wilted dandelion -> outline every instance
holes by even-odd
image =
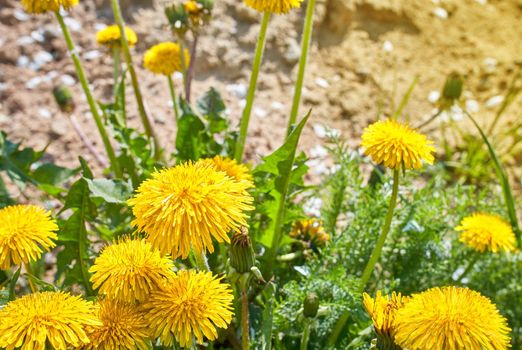
[[[408,300],[408,298],[403,296],[399,293],[393,292],[391,298],[387,295],[383,296],[381,291],[377,291],[375,299],[371,298],[367,293],[363,293],[363,304],[366,311],[372,320],[375,331],[378,335],[378,339],[381,343],[386,344],[387,348],[393,348],[394,344],[393,332],[394,330],[396,314],[399,309],[403,307]]]
[[[417,169],[421,167],[423,159],[427,164],[433,164],[435,148],[432,146],[433,142],[428,140],[426,136],[409,127],[409,126],[390,119],[383,121],[379,121],[367,127],[363,132],[361,145],[365,148],[365,154],[371,157],[375,163],[383,165],[391,169]]]
[[[293,238],[299,239],[320,246],[324,246],[330,239],[330,235],[327,233],[322,225],[321,221],[315,218],[310,218],[312,219],[307,219],[298,221],[294,223],[291,230],[290,235]]]
[[[170,253],[173,258],[181,257],[186,259],[192,247],[197,253],[214,252],[212,237],[219,242],[231,242],[228,233],[232,230],[237,230],[242,226],[247,226],[245,211],[252,210],[251,204],[253,199],[246,190],[249,186],[244,182],[239,182],[232,179],[223,172],[217,170],[212,166],[200,162],[194,163],[188,162],[169,169],[158,171],[152,174],[152,178],[143,182],[138,189],[136,195],[128,202],[133,208],[133,212],[136,218],[133,222],[140,232],[145,232],[149,241],[163,253]]]
[[[237,181],[244,182],[248,183],[249,187],[254,187],[253,178],[251,174],[249,169],[243,164],[237,162],[233,159],[228,158],[224,158],[220,156],[214,156],[216,157],[200,160],[200,162],[213,166],[216,170],[224,172],[230,177]]]
[[[266,12],[278,14],[284,14],[288,13],[291,9],[295,8],[299,8],[301,3],[304,0],[244,0],[245,4],[259,12]]]
[[[118,25],[111,25],[97,32],[96,36],[96,40],[98,44],[109,47],[110,48],[114,46],[119,46],[121,38],[121,32]],[[135,46],[138,40],[136,33],[129,27],[125,25],[125,30],[127,39],[129,46]]]
[[[78,0],[21,0],[22,5],[26,12],[33,14],[40,14],[45,13],[49,11],[56,12],[60,10],[60,8],[68,9],[78,4]]]
[[[404,306],[397,311],[394,334],[396,343],[402,347],[412,350],[445,350],[449,349],[462,350],[503,350],[508,348],[510,340],[509,334],[510,330],[505,319],[490,300],[479,293],[466,288],[452,287],[443,287],[441,288],[433,288],[421,293],[413,295]]]
[[[144,318],[143,313],[139,306],[114,300],[107,298],[103,298],[99,303],[99,318],[102,324],[98,326],[88,328],[88,335],[91,343],[81,348],[85,350],[102,349],[127,350],[147,350],[151,348],[150,341],[149,327]]]
[[[96,316],[95,308],[91,302],[86,301],[79,297],[62,292],[42,292],[26,295],[8,303],[0,312],[0,347],[7,349],[21,348],[26,349],[45,350],[47,341],[53,349],[64,350],[72,347],[76,348],[89,342],[89,339],[85,331],[85,326],[97,326],[101,323]]]
[[[145,317],[149,325],[154,331],[154,336],[159,337],[163,345],[171,347],[175,338],[181,347],[190,347],[194,337],[198,343],[202,343],[204,339],[214,340],[218,337],[217,328],[227,328],[231,321],[233,315],[232,306],[233,296],[229,285],[223,283],[209,272],[180,271],[159,289],[154,291],[144,305],[147,312]]]
[[[14,205],[0,209],[0,269],[5,270],[9,268],[14,264],[28,263],[36,260],[40,258],[43,250],[48,251],[55,246],[54,240],[56,240],[58,227],[56,223],[51,217],[50,213],[40,207],[32,205]]]
[[[167,257],[161,255],[159,251],[153,248],[150,243],[142,239],[137,239],[133,240],[127,238],[107,247],[105,247],[89,271],[93,274],[91,280],[95,289],[99,288],[99,292],[106,295],[107,297],[130,303],[145,300],[149,293],[164,281],[163,280],[172,274],[173,262]]]
[[[481,213],[477,213],[464,218],[456,229],[457,231],[461,231],[460,241],[474,249],[480,252],[490,251],[496,253],[502,250],[506,252],[515,251],[515,244],[516,238],[511,226],[500,217],[496,215]]]
[[[153,73],[158,74],[162,74],[168,76],[172,75],[175,72],[184,72],[184,67],[188,67],[190,62],[190,58],[188,50],[184,48],[185,62],[184,64],[180,53],[181,49],[179,44],[171,42],[163,42],[152,47],[145,53],[144,60],[144,67]]]

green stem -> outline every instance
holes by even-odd
[[[34,293],[38,292],[38,290],[30,277],[28,277],[27,280],[28,282],[32,293]],[[26,263],[24,263],[26,271],[29,275],[34,276],[35,276],[31,266],[30,262]]]
[[[332,332],[328,338],[327,343],[327,348],[329,348],[334,347],[340,334],[347,322],[350,314],[349,311],[344,311],[338,319],[336,323]]]
[[[171,74],[166,77],[168,78],[169,88],[170,91],[173,104],[174,114],[175,112],[175,117],[176,123],[179,118],[179,111],[178,107],[177,98],[175,90],[175,88]]]
[[[305,317],[304,323],[304,327],[301,339],[300,348],[300,350],[306,350],[308,349],[308,345],[311,329],[311,320]]]
[[[182,66],[183,83],[185,95],[185,99],[188,103],[188,93],[189,95],[188,88],[189,90],[188,81],[188,70],[185,53],[186,48],[185,47],[184,41],[182,37],[180,37],[179,40],[180,51],[180,55]]]
[[[246,104],[242,116],[240,124],[240,133],[236,144],[234,157],[237,162],[241,162],[243,155],[248,129],[251,114],[256,90],[258,77],[263,55],[265,44],[268,25],[271,13],[269,12],[264,12],[262,20],[254,58],[250,81],[247,95]]]
[[[478,260],[480,256],[479,254],[474,254],[474,257],[469,261],[468,265],[461,275],[460,275],[456,281],[456,283],[460,283],[471,271]]]
[[[241,310],[242,314],[241,318],[242,334],[242,350],[249,350],[249,308],[247,288],[243,286],[241,288]]]
[[[131,77],[131,82],[133,87],[141,121],[144,127],[146,135],[152,139],[155,147],[155,157],[157,160],[162,158],[162,153],[158,140],[144,106],[143,97],[141,93],[137,76],[130,52],[128,41],[125,29],[125,24],[122,15],[119,3],[119,0],[111,0],[111,4],[115,21],[120,30],[121,44],[127,67]]]
[[[287,136],[291,133],[291,129],[297,118],[300,104],[305,73],[310,45],[313,29],[313,20],[315,4],[315,0],[308,0],[305,22],[303,32],[301,47],[301,55],[299,63],[298,73],[295,87],[293,100],[290,117],[287,128]]]
[[[80,82],[90,108],[91,113],[93,117],[101,137],[111,164],[111,167],[116,177],[121,179],[122,175],[120,166],[109,138],[106,130],[99,113],[98,108],[91,91],[78,55],[78,53],[73,42],[69,31],[60,12],[56,11],[55,13],[67,44],[67,46],[75,67],[76,73]]]
[[[113,96],[116,97],[117,93],[118,84],[121,70],[121,51],[119,45],[113,45],[112,49],[113,61],[113,78],[114,82],[113,89]]]
[[[208,261],[204,253],[199,253],[195,251],[194,252],[194,256],[196,263],[197,269],[200,271],[210,271],[210,268],[208,264]]]
[[[394,173],[392,193],[384,226],[372,253],[370,259],[367,264],[362,275],[361,280],[361,289],[364,290],[369,279],[380,256],[388,234],[389,233],[393,216],[394,210],[396,206],[399,187],[399,182],[400,170],[395,168]]]

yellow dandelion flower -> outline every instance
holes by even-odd
[[[99,292],[111,298],[131,303],[135,301],[144,301],[150,292],[163,282],[163,280],[172,274],[173,261],[166,257],[162,256],[159,251],[153,248],[150,243],[142,239],[131,239],[127,238],[112,245],[105,247],[89,271],[92,273],[91,280],[95,289],[99,288]]]
[[[19,348],[23,349],[46,350],[46,341],[56,350],[65,350],[71,347],[76,348],[90,341],[85,331],[85,327],[99,325],[100,322],[96,315],[96,310],[92,303],[64,292],[41,292],[27,295],[8,303],[0,312],[0,347],[7,349]]]
[[[245,4],[250,7],[260,12],[268,12],[278,14],[284,14],[288,13],[291,9],[295,8],[299,8],[302,1],[304,0],[244,0]]]
[[[0,269],[5,270],[15,264],[17,265],[34,261],[40,258],[43,250],[48,251],[56,245],[53,241],[57,239],[57,234],[55,233],[58,229],[56,222],[52,219],[50,213],[40,207],[32,205],[14,205],[0,209]]]
[[[176,72],[183,72],[183,63],[181,57],[179,44],[171,42],[165,42],[156,45],[147,50],[144,57],[144,67],[153,73],[158,74],[162,74],[168,76]],[[185,49],[185,64],[188,68],[190,61],[190,56],[188,50]]]
[[[96,33],[96,40],[98,44],[109,47],[118,46],[120,45],[121,33],[118,25],[111,25],[101,30]],[[129,46],[135,46],[138,40],[136,33],[129,27],[125,25],[125,32]]]
[[[200,11],[202,7],[202,6],[197,3],[199,2],[192,0],[188,0],[190,1],[187,1],[183,4],[185,11],[191,15],[197,15]]]
[[[186,259],[192,247],[197,253],[214,252],[212,237],[219,242],[231,242],[228,233],[232,230],[239,230],[241,226],[247,226],[245,211],[254,209],[251,205],[253,198],[246,190],[248,186],[243,182],[234,181],[223,172],[218,171],[208,164],[187,162],[172,168],[159,171],[152,174],[152,178],[143,182],[138,189],[136,195],[127,202],[133,207],[135,219],[132,223],[138,227],[139,232],[145,232],[149,241],[163,253],[170,253],[173,258],[181,257]]]
[[[48,12],[48,11],[55,12],[60,10],[61,7],[67,10],[77,5],[80,0],[21,0],[22,5],[26,12],[33,14],[40,14]]]
[[[361,145],[365,148],[365,154],[371,157],[375,163],[383,165],[391,169],[398,169],[402,168],[409,169],[419,169],[422,165],[422,160],[429,164],[433,164],[435,148],[425,135],[419,133],[407,125],[390,119],[383,121],[378,121],[365,129],[362,136],[362,141]]]
[[[233,295],[229,285],[221,283],[221,279],[215,277],[209,272],[179,271],[176,276],[172,278],[160,289],[154,291],[144,305],[146,312],[145,318],[150,326],[154,331],[154,336],[159,337],[163,345],[168,347],[172,346],[174,337],[181,347],[191,347],[193,337],[198,343],[202,343],[204,339],[215,340],[218,336],[216,328],[227,328],[232,319],[233,313]]]
[[[321,221],[315,218],[310,218],[312,219],[307,219],[298,221],[293,224],[290,234],[291,237],[322,246],[324,246],[330,239],[330,235],[327,233],[322,225]]]
[[[216,170],[224,172],[230,177],[238,181],[244,181],[248,183],[249,187],[254,187],[253,178],[248,168],[243,164],[239,164],[236,160],[228,158],[224,158],[220,156],[216,156],[213,158],[209,158],[198,161],[213,166]]]
[[[510,339],[509,335],[510,331],[506,320],[499,312],[496,307],[490,300],[479,293],[466,288],[452,287],[444,287],[440,288],[433,288],[421,293],[412,295],[404,307],[397,310],[394,335],[396,343],[403,348],[414,350],[503,350],[509,348]]]
[[[393,292],[391,298],[387,295],[382,295],[381,290],[376,293],[375,299],[371,298],[367,293],[363,293],[363,304],[366,311],[372,320],[374,328],[379,340],[385,344],[393,345],[394,343],[393,334],[396,314],[399,309],[403,307],[408,300],[408,298],[398,293]]]
[[[134,304],[126,303],[107,298],[103,298],[99,303],[99,310],[98,315],[102,324],[96,327],[89,327],[88,332],[90,343],[82,348],[85,350],[104,349],[119,350],[147,350],[151,348],[149,327],[144,318],[143,312],[140,307]]]
[[[461,231],[460,241],[480,252],[490,251],[496,253],[502,250],[506,252],[515,251],[515,244],[516,238],[511,226],[502,218],[496,215],[481,213],[477,213],[464,218],[456,229],[457,231]]]

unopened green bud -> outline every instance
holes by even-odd
[[[462,94],[464,81],[460,75],[456,73],[452,73],[447,77],[442,93],[442,98],[448,102],[453,102],[459,100]]]
[[[303,315],[306,317],[310,318],[314,318],[317,314],[319,307],[319,298],[316,293],[312,292],[311,292],[307,294],[303,303]]]
[[[173,5],[165,8],[165,14],[167,18],[171,28],[173,32],[183,36],[189,28],[189,15],[185,9],[183,5],[179,6]]]
[[[248,232],[246,228],[242,228],[240,232],[235,233],[231,240],[230,259],[230,264],[237,272],[241,273],[245,273],[249,272],[255,263],[255,258],[254,253],[251,242]]]
[[[60,109],[64,112],[70,113],[74,111],[75,108],[75,104],[72,95],[71,91],[65,86],[61,86],[55,87],[53,90],[53,94],[56,101]]]

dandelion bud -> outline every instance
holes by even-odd
[[[165,8],[165,14],[167,18],[173,32],[179,35],[183,36],[189,28],[190,23],[189,20],[189,14],[183,5],[181,6],[173,5]]]
[[[442,91],[442,103],[446,106],[451,106],[454,102],[459,100],[462,94],[463,88],[463,80],[461,76],[456,73],[451,73],[447,78]]]
[[[254,253],[251,242],[248,232],[246,228],[242,227],[241,232],[236,232],[232,238],[230,254],[230,261],[231,265],[237,272],[241,273],[245,273],[250,272],[252,267],[255,263],[255,258]]]
[[[62,85],[54,88],[53,93],[55,100],[59,107],[61,111],[69,113],[73,112],[75,108],[75,104],[71,92],[66,86]]]
[[[316,293],[312,292],[311,292],[306,295],[306,296],[303,303],[303,312],[304,316],[310,318],[314,318],[317,314],[319,307],[319,298]]]

